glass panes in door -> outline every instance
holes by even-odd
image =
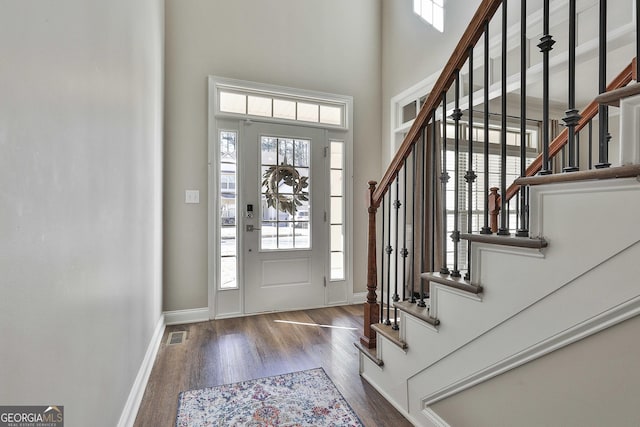
[[[311,248],[310,205],[310,140],[261,136],[260,167],[261,204],[260,217],[260,250],[297,249],[307,249]]]

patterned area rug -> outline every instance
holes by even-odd
[[[180,392],[176,427],[210,426],[285,426],[289,427],[300,426],[364,426],[328,377],[322,368],[314,369],[203,389]]]

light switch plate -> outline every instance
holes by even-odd
[[[199,190],[185,190],[185,203],[190,204],[198,204],[199,202]]]

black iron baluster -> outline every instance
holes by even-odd
[[[588,153],[589,161],[588,159],[589,165],[589,169],[593,169],[593,131],[592,120],[589,120],[588,125],[588,143],[589,149]]]
[[[380,313],[380,323],[386,323],[384,320],[384,289],[385,271],[384,267],[385,263],[385,256],[384,258],[385,248],[384,244],[385,242],[385,204],[386,194],[382,199],[381,203],[382,209],[382,230],[381,261],[381,277],[380,275],[382,281],[380,293],[381,308]],[[387,311],[387,320],[388,318],[388,309]]]
[[[473,46],[469,50],[469,86],[468,103],[469,107],[468,130],[468,169],[465,175],[465,179],[468,186],[468,195],[467,202],[468,206],[467,219],[467,233],[472,233],[473,207],[473,185],[477,177],[477,176],[473,169],[473,146],[474,140],[473,136],[474,132],[473,113]],[[467,240],[467,271],[465,275],[465,280],[470,280],[471,272],[471,242]]]
[[[412,196],[412,208],[411,215],[412,227],[411,225],[412,234],[411,245],[412,243],[411,253],[410,270],[411,290],[410,303],[416,303],[415,294],[415,274],[414,270],[415,256],[415,221],[416,199],[416,159],[417,161],[416,155],[418,147],[415,144],[412,153],[412,189],[413,187]],[[424,128],[423,133],[424,135]]]
[[[399,199],[399,183],[400,177],[397,173],[396,180],[396,189],[395,193],[396,199],[394,203],[395,213],[395,247],[398,248],[399,242],[399,210],[402,204]],[[398,292],[398,273],[399,251],[396,251],[395,262],[394,279],[394,290],[393,301],[398,302],[400,298]],[[393,324],[392,329],[396,330],[400,328],[399,327],[397,321],[397,308],[394,303],[394,320]]]
[[[440,273],[446,275],[451,274],[448,268],[447,255],[447,226],[446,185],[450,178],[447,169],[447,139],[446,106],[447,103],[446,98],[446,91],[444,91],[442,95],[442,164],[443,166],[440,178],[442,189],[442,209],[443,213],[442,220],[442,247],[442,254],[443,258]]]
[[[599,38],[599,93],[606,93],[606,87],[607,43],[607,0],[600,0]],[[608,107],[603,104],[599,104],[599,163],[594,166],[597,168],[607,168],[611,165],[608,161],[608,144],[610,136],[608,134]]]
[[[543,158],[541,168],[538,174],[541,175],[551,174],[552,172],[549,168],[549,146],[550,140],[549,117],[549,88],[550,84],[549,77],[549,53],[553,48],[555,42],[549,32],[549,0],[544,0],[543,4],[543,35],[538,46],[543,54]]]
[[[427,194],[426,189],[427,185],[425,157],[426,153],[426,126],[422,130],[422,141],[421,164],[421,172],[422,194],[420,205],[420,219],[421,239],[420,246],[421,244],[420,261],[420,273],[424,272],[425,244],[427,238],[425,218],[426,214],[426,206]],[[424,280],[420,277],[420,298],[417,304],[420,307],[426,307],[426,304],[424,300]],[[433,243],[433,236],[430,234],[429,238]],[[432,121],[432,128],[434,125]],[[433,265],[430,271],[432,271]]]
[[[489,64],[490,60],[489,55],[489,22],[485,20],[484,27],[484,100],[484,116],[483,125],[484,129],[483,158],[484,175],[483,179],[484,187],[484,192],[483,196],[484,202],[484,224],[480,232],[482,234],[493,234],[489,222],[489,196],[488,192],[489,186]]]
[[[406,224],[407,226],[407,158],[405,158],[403,168],[403,202],[404,206],[403,213],[403,247],[401,251],[402,263],[402,300],[405,301],[406,299],[406,265],[407,257],[409,252],[406,245],[407,229]]]
[[[460,161],[459,138],[459,122],[462,116],[462,113],[459,107],[459,70],[455,70],[455,97],[454,104],[455,106],[451,117],[454,121],[454,207],[454,222],[451,237],[453,244],[453,255],[454,253],[453,269],[451,272],[451,277],[460,277],[461,275],[459,269],[459,244],[460,240],[459,221],[459,169]]]
[[[563,119],[568,130],[568,166],[563,169],[563,172],[573,172],[578,170],[576,159],[576,147],[575,128],[581,117],[578,110],[575,108],[576,86],[576,21],[577,17],[576,8],[576,0],[569,0],[569,83],[568,108]]]
[[[430,216],[431,214],[430,237],[431,247],[430,256],[431,254],[430,263],[430,272],[435,272],[435,255],[436,243],[435,239],[436,229],[436,202],[437,198],[436,194],[437,186],[437,170],[436,157],[437,153],[436,138],[436,112],[434,108],[431,121],[432,125],[431,132],[431,142],[430,146],[431,158],[430,166],[431,170],[431,182],[430,186],[431,196],[431,209]]]
[[[520,177],[526,177],[526,148],[527,138],[526,127],[527,105],[526,94],[527,96],[527,71],[528,67],[527,60],[527,45],[528,41],[527,36],[527,0],[521,0],[521,37],[520,41],[521,45],[520,70],[521,74],[520,115]],[[516,236],[523,237],[529,237],[528,224],[526,220],[526,209],[527,200],[525,196],[525,192],[521,188],[518,193],[519,201],[518,209],[519,211],[519,226],[516,232]]]
[[[576,167],[580,168],[580,132],[576,132]]]
[[[497,235],[510,235],[507,223],[508,219],[506,189],[506,176],[507,140],[507,80],[507,2],[503,0],[502,7],[502,47],[501,70],[501,162],[501,180],[500,178],[501,198],[500,225]]]
[[[388,244],[386,248],[387,258],[387,318],[385,322],[386,325],[391,325],[390,319],[389,319],[391,307],[391,255],[393,252],[393,248],[391,245],[391,214],[392,196],[391,187],[388,187],[388,192],[387,190],[388,198]]]

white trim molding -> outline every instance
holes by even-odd
[[[161,315],[157,323],[143,360],[133,384],[126,402],[117,425],[119,427],[128,427],[133,426],[153,367],[157,353],[161,343],[165,328],[165,320],[164,315]]]
[[[581,340],[640,314],[640,295],[598,315],[582,322],[567,330],[546,339],[539,343],[502,360],[486,368],[423,398],[425,408],[437,402],[474,386],[550,353],[561,348]]]
[[[206,319],[194,314],[195,319],[184,321],[182,315],[177,313],[178,323],[182,323],[241,316],[246,314],[244,304],[243,239],[239,239],[237,289],[221,289],[217,283],[219,274],[218,221],[218,210],[217,205],[219,186],[217,179],[218,167],[217,153],[218,135],[221,123],[234,125],[225,130],[233,129],[239,133],[239,141],[245,139],[243,123],[271,123],[322,129],[326,132],[326,141],[337,140],[344,142],[345,160],[343,174],[344,178],[345,224],[345,291],[337,298],[331,299],[325,306],[352,302],[356,297],[353,291],[353,117],[354,104],[352,96],[335,94],[234,79],[210,75],[208,79],[208,252],[208,315]],[[302,119],[285,119],[266,114],[262,115],[249,114],[249,108],[239,110],[245,113],[221,111],[219,104],[219,96],[222,92],[245,96],[248,104],[250,96],[259,96],[270,99],[274,102],[280,100],[296,103],[309,103],[317,105],[320,111],[318,121],[309,122]],[[328,121],[322,121],[322,106],[333,108],[339,108],[341,112],[341,124],[332,124]],[[239,194],[237,207],[239,216],[245,203]],[[237,176],[237,187],[242,188],[242,172]],[[168,320],[174,317],[170,313]]]
[[[200,322],[207,321],[209,320],[209,309],[206,307],[202,308],[170,311],[164,313],[165,323],[167,326],[172,325],[184,324]]]
[[[431,409],[427,407],[425,407],[422,411],[422,415],[430,422],[431,422],[433,427],[450,427],[448,423],[443,419],[435,412]]]

